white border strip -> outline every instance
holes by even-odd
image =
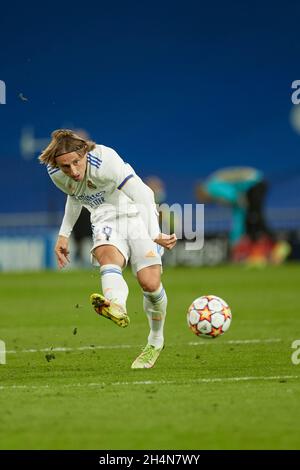
[[[271,338],[269,339],[259,339],[239,340],[230,340],[224,341],[224,343],[229,344],[250,344],[269,343],[275,343],[280,342],[283,340],[279,338]],[[209,341],[210,339],[209,337],[207,342],[206,338],[197,342],[189,342],[188,345],[191,346],[197,346],[205,344],[215,342],[213,341]]]
[[[106,382],[98,383],[79,383],[63,384],[27,385],[8,385],[0,386],[0,390],[38,390],[62,387],[63,388],[88,388],[86,387],[94,388],[108,386],[117,386],[150,385],[185,385],[203,383],[213,383],[234,382],[257,381],[275,381],[273,380],[283,381],[300,378],[298,375],[285,375],[281,376],[256,376],[234,377],[229,377],[203,378],[180,381],[174,380],[163,380],[131,381],[104,383]]]
[[[103,349],[122,349],[135,348],[140,346],[132,345],[128,345],[124,344],[126,345],[99,345],[91,346],[93,345],[75,348],[67,347],[61,347],[37,349],[10,350],[6,351],[7,354],[32,353],[41,352],[60,352],[83,351],[88,350]]]
[[[50,348],[36,349],[10,350],[6,351],[6,354],[32,353],[41,352],[69,352],[73,351],[98,350],[124,349],[137,348],[142,347],[142,345],[131,345],[126,344],[122,345],[98,345],[92,346],[92,345],[75,348],[67,347],[60,347]],[[268,339],[260,339],[238,340],[232,340],[222,341],[222,344],[252,344],[277,343],[283,340],[279,338],[270,338]],[[196,342],[190,342],[186,344],[189,346],[201,346],[209,344],[216,344],[215,341],[211,340],[200,339]]]

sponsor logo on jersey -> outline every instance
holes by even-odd
[[[86,204],[93,208],[97,208],[97,207],[105,202],[104,196],[105,192],[106,191],[100,191],[100,192],[90,195],[84,194],[74,197],[78,200],[83,204]]]

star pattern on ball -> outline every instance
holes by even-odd
[[[213,327],[212,326],[212,330],[210,334],[211,336],[216,337],[220,335],[221,333],[222,335],[222,327],[217,328]]]
[[[211,317],[211,313],[209,309],[206,306],[200,313],[199,311],[200,315],[200,320],[203,321],[201,320],[206,320],[210,321]]]
[[[224,307],[223,310],[223,312],[222,312],[225,318],[225,319],[230,318],[231,318],[231,312],[229,308],[228,307]]]

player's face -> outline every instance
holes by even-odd
[[[74,152],[70,152],[70,153],[62,155],[56,158],[56,164],[66,175],[70,177],[74,180],[78,182],[83,180],[86,170],[87,160],[86,153],[83,157]]]

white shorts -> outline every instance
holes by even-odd
[[[105,217],[105,220],[94,220],[92,225],[93,237],[93,246],[91,251],[92,257],[92,263],[95,265],[100,265],[93,254],[96,247],[106,245],[111,245],[116,247],[125,258],[126,266],[129,260],[134,274],[146,267],[154,265],[162,265],[161,257],[163,253],[163,248],[159,245],[152,241],[145,227],[143,220],[139,214],[117,216],[114,214]]]

